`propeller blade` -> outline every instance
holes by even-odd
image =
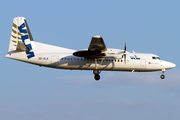
[[[124,54],[124,61],[126,65],[126,54]]]
[[[124,51],[126,54],[126,41],[125,43]]]
[[[125,41],[124,54],[125,52],[124,57],[124,61],[126,65],[126,43]]]

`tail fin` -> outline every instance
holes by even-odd
[[[21,51],[26,51],[26,52],[28,59],[32,57],[34,57],[34,53],[30,52],[35,49],[35,47],[32,36],[27,23],[25,18],[23,17],[17,17],[15,18],[14,18],[13,22],[11,35],[10,40],[9,48],[8,52]],[[28,55],[29,54],[31,55]]]

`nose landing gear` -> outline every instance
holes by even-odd
[[[165,77],[165,75],[163,73],[160,77],[162,78],[160,79],[164,79]]]
[[[165,68],[163,71],[162,69],[162,76],[161,74],[160,78],[163,79],[165,78],[164,71],[165,73]]]

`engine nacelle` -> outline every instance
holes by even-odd
[[[123,54],[121,53],[111,53],[107,52],[105,57],[110,58],[122,59],[123,58]]]

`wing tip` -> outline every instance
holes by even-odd
[[[93,36],[93,38],[103,38],[99,35],[95,35],[97,36]]]

